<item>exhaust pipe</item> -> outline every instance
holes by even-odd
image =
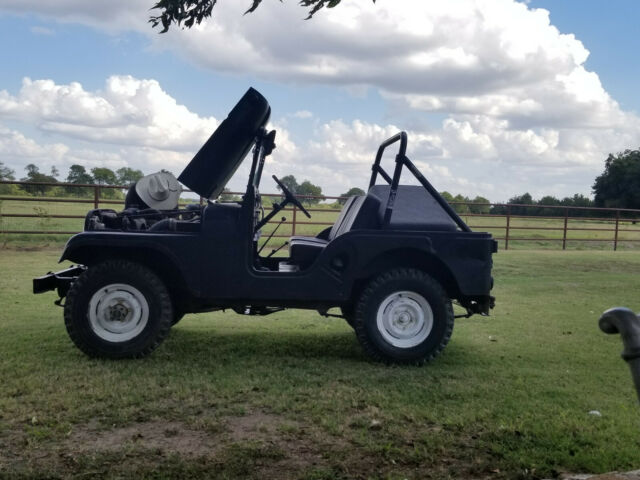
[[[640,320],[636,314],[630,309],[622,307],[618,307],[607,310],[603,313],[599,320],[599,327],[604,333],[611,334],[620,333],[624,347],[621,356],[629,365],[639,400],[640,402]]]

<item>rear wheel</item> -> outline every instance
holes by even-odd
[[[454,319],[452,306],[447,294],[438,282],[424,272],[413,269],[397,269],[385,273],[372,280],[362,293],[356,306],[354,327],[358,339],[364,349],[373,359],[390,363],[399,363],[422,364],[435,358],[446,346],[452,334]]]
[[[64,315],[67,332],[77,347],[89,356],[108,358],[127,358],[142,357],[151,353],[166,337],[174,319],[172,303],[168,292],[164,284],[156,274],[143,265],[124,260],[111,260],[89,268],[72,285],[67,295]]]

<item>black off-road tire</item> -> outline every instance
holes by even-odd
[[[125,260],[110,260],[91,267],[80,275],[72,285],[67,295],[64,310],[65,325],[70,338],[78,348],[91,357],[118,359],[125,358],[140,358],[148,355],[156,349],[168,335],[174,318],[172,301],[166,286],[156,274],[143,265]],[[148,314],[145,326],[132,338],[121,341],[108,341],[97,333],[99,327],[92,326],[89,311],[90,303],[94,295],[100,296],[102,288],[106,292],[109,286],[118,284],[133,287],[144,297],[148,307]],[[93,319],[98,317],[95,313]]]
[[[362,292],[356,305],[354,329],[359,342],[367,354],[374,360],[390,363],[421,365],[436,358],[443,350],[451,338],[454,322],[453,308],[449,297],[440,284],[425,272],[415,269],[401,268],[388,271],[373,279]],[[391,333],[383,333],[378,325],[378,311],[388,299],[396,295],[403,299],[401,292],[412,292],[426,301],[432,313],[432,323],[431,330],[425,329],[423,335],[428,335],[424,339],[419,335],[414,339],[420,342],[413,346],[400,347],[393,344],[387,339]],[[388,311],[382,308],[381,312]]]

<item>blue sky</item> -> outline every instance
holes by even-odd
[[[526,4],[511,0],[461,0],[428,4],[421,0],[381,0],[374,7],[367,0],[356,0],[304,22],[304,11],[293,2],[267,2],[253,15],[242,17],[242,5],[220,4],[214,19],[196,31],[175,31],[160,36],[147,25],[146,3],[121,0],[107,2],[0,0],[0,32],[4,45],[0,57],[0,160],[21,175],[26,164],[35,162],[45,171],[55,164],[64,176],[71,163],[116,168],[129,164],[148,173],[163,167],[178,173],[247,87],[256,86],[271,102],[273,126],[279,130],[278,147],[269,168],[279,175],[293,174],[321,185],[327,194],[338,194],[353,186],[364,186],[377,144],[401,128],[410,132],[409,155],[439,189],[498,201],[528,190],[535,196],[587,194],[608,153],[640,146],[640,101],[634,81],[639,72],[637,35],[633,34],[640,4],[631,0],[618,0],[608,5],[596,0],[532,0]],[[230,186],[242,188],[241,170]],[[549,11],[550,25],[543,14],[538,7]]]

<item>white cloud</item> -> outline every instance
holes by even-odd
[[[127,166],[142,170],[147,173],[167,169],[177,174],[182,170],[192,157],[191,153],[171,151],[142,146],[121,146],[117,148],[87,148],[75,146],[60,142],[54,143],[44,143],[26,136],[19,131],[0,126],[0,160],[7,166],[15,171],[18,178],[24,176],[24,167],[30,163],[36,164],[42,172],[48,172],[54,165],[60,171],[62,180],[66,175],[69,167],[74,164],[79,164],[84,166],[89,170],[94,167],[106,167],[115,170],[122,167]]]
[[[27,137],[18,131],[6,128],[0,125],[0,158],[3,158],[3,162],[7,164],[16,158],[20,158],[21,164],[36,163],[59,160],[70,150],[65,144],[58,143],[42,145],[32,139]]]
[[[291,115],[292,117],[300,119],[308,119],[313,117],[313,113],[307,110],[299,110],[301,111],[297,111]]]
[[[133,29],[141,29],[146,26],[145,22],[149,15],[149,5],[145,2],[125,0],[111,0],[107,2],[97,1],[67,0],[0,0],[0,11],[19,14],[24,13],[33,13],[45,17],[51,17],[64,22],[76,22],[86,24],[112,32]]]
[[[87,92],[77,81],[66,85],[58,85],[51,80],[38,80],[24,79],[22,87],[16,97],[4,90],[0,92],[0,116],[34,123],[40,130],[91,142],[152,147],[158,149],[190,151],[200,146],[217,126],[217,120],[212,117],[203,118],[190,111],[165,92],[156,80],[142,80],[127,76],[112,76],[107,79],[104,90],[97,92]]]

